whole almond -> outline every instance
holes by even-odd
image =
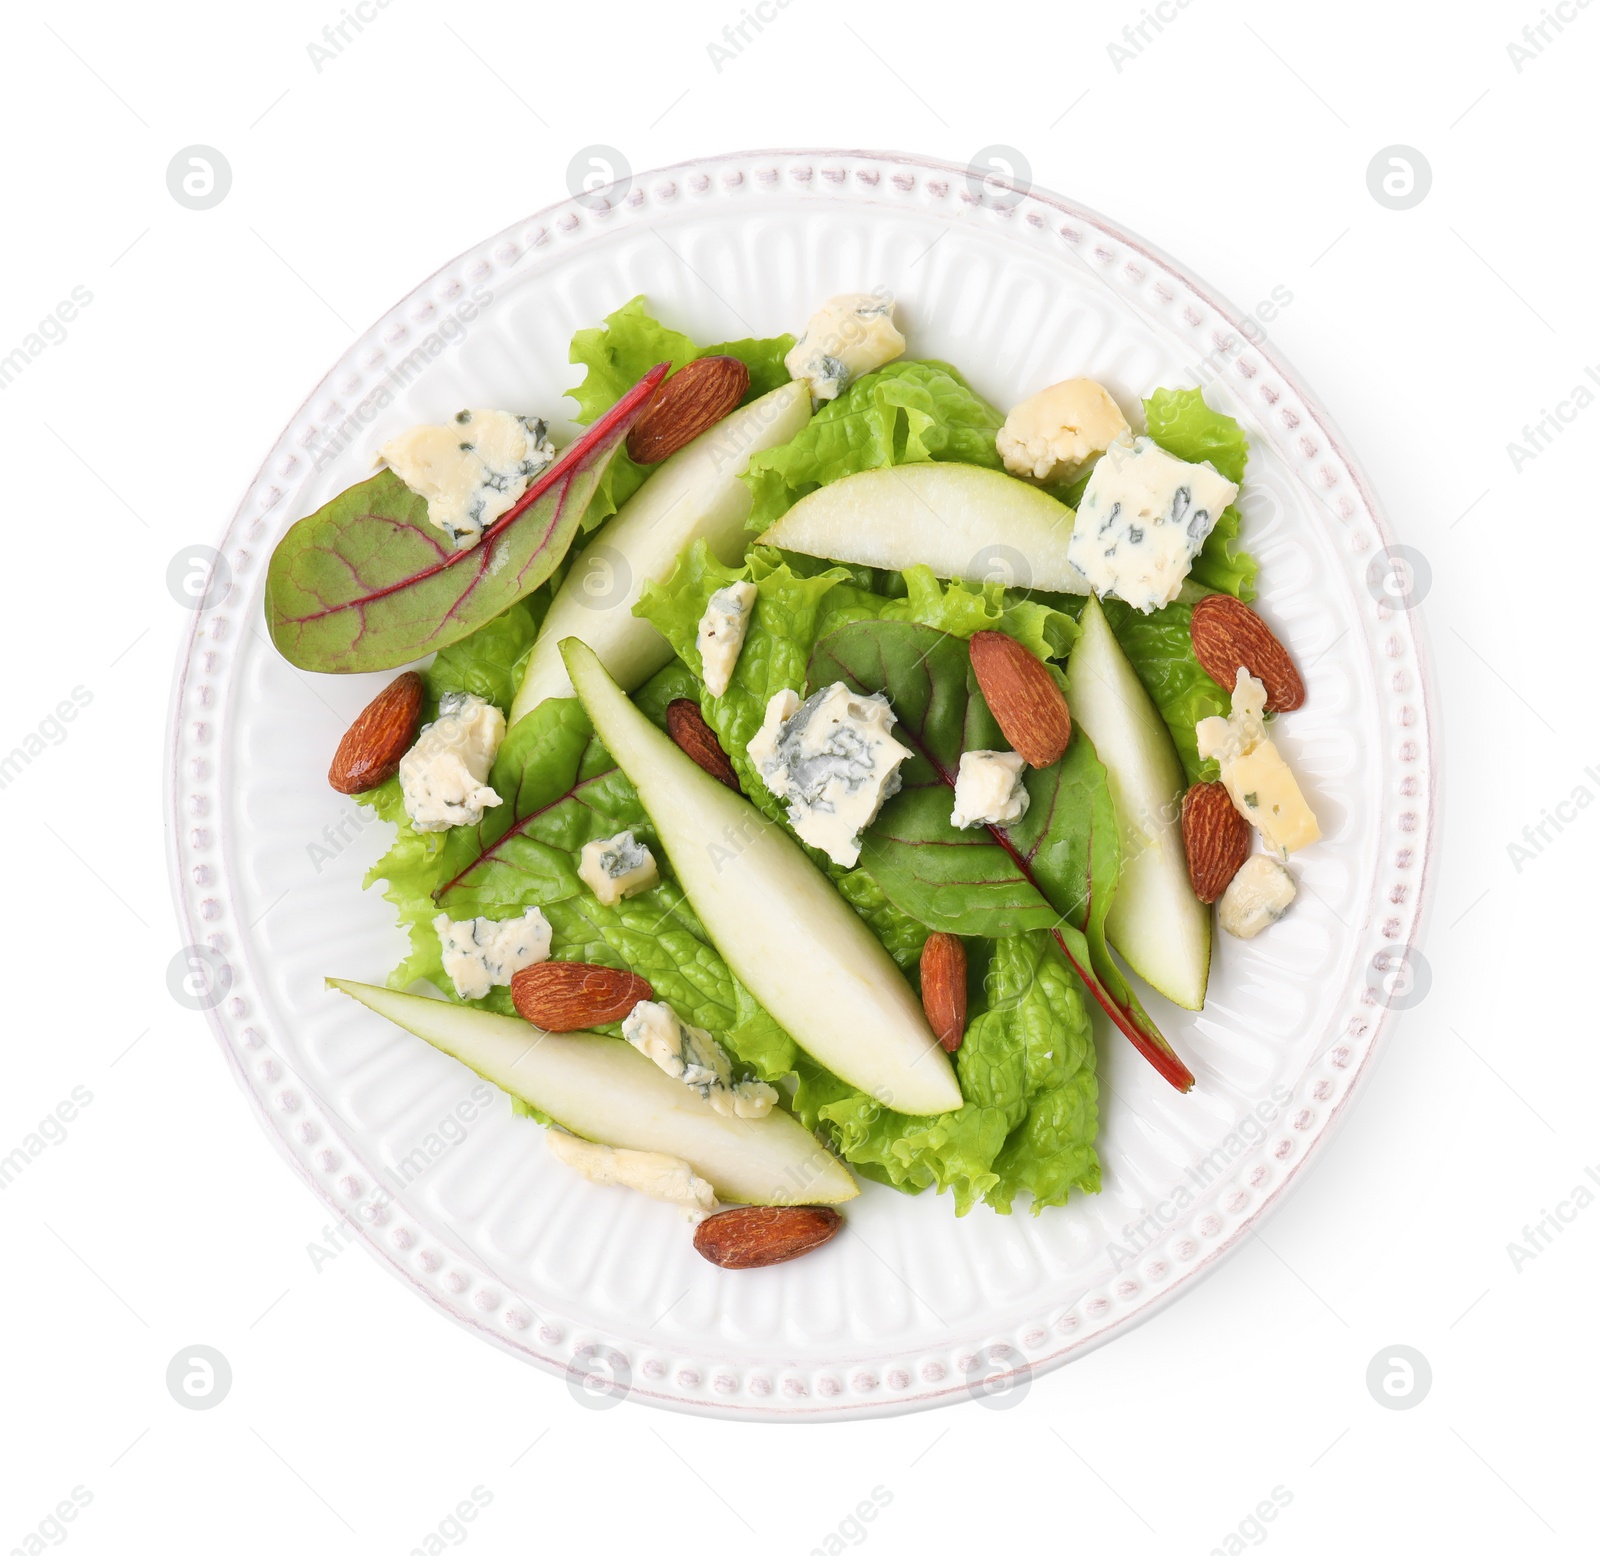
[[[1286,712],[1303,706],[1306,695],[1303,682],[1286,649],[1259,616],[1244,603],[1226,594],[1204,596],[1193,608],[1190,627],[1191,638],[1197,659],[1211,678],[1231,693],[1240,667],[1262,682],[1267,694],[1267,711]]]
[[[757,1269],[797,1258],[830,1240],[844,1223],[837,1211],[825,1206],[738,1207],[714,1214],[699,1223],[694,1234],[694,1247],[707,1260],[724,1269]]]
[[[596,964],[549,961],[520,969],[509,984],[513,1005],[523,1018],[548,1032],[569,1032],[621,1020],[641,1001],[652,1001],[655,993],[649,982],[634,973]]]
[[[1006,740],[1035,769],[1048,767],[1060,759],[1071,738],[1071,718],[1065,697],[1045,666],[1017,640],[1002,632],[987,630],[974,634],[969,643],[970,660],[983,695]]]
[[[380,786],[397,771],[401,760],[415,739],[424,690],[422,676],[413,670],[401,674],[373,699],[348,728],[337,749],[328,773],[330,785],[341,794],[358,794]]]
[[[953,1053],[960,1049],[964,1036],[967,1011],[966,971],[967,959],[964,943],[957,935],[934,930],[925,941],[920,960],[921,993],[924,1010],[935,1034],[946,1051]]]
[[[736,792],[741,792],[737,777],[729,759],[695,703],[691,699],[681,698],[670,701],[666,711],[668,731],[674,742],[706,772]]]
[[[655,464],[674,454],[733,410],[748,391],[750,378],[748,367],[736,357],[707,355],[690,362],[663,382],[628,435],[626,446],[629,457],[642,464]]]
[[[1181,826],[1191,883],[1196,896],[1206,904],[1215,902],[1251,853],[1251,826],[1236,809],[1224,785],[1215,781],[1194,784],[1187,792],[1182,805]]]

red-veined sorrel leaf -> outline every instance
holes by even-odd
[[[1120,867],[1120,842],[1106,774],[1086,736],[1077,728],[1062,759],[1047,769],[1026,771],[1029,812],[1010,827],[958,829],[951,825],[952,795],[963,749],[1002,749],[1005,743],[970,671],[967,643],[931,627],[882,620],[858,622],[831,633],[816,645],[807,671],[810,690],[839,680],[861,692],[887,694],[899,720],[895,734],[916,753],[900,768],[903,784],[863,837],[861,863],[898,909],[932,927],[958,934],[992,937],[1048,929],[1096,1002],[1159,1074],[1181,1092],[1192,1088],[1195,1079],[1142,1007],[1109,952],[1104,929]]]
[[[272,555],[266,587],[266,615],[273,642],[290,662],[303,669],[340,673],[396,668],[463,638],[541,584],[566,554],[587,505],[609,462],[668,369],[658,365],[564,451],[471,550],[456,551],[449,537],[427,520],[427,504],[387,469],[342,494],[291,527]]]

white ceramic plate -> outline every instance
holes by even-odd
[[[252,1107],[301,1176],[427,1301],[518,1356],[656,1404],[741,1418],[839,1417],[906,1410],[1005,1388],[1086,1350],[1191,1286],[1282,1198],[1370,1070],[1418,931],[1437,804],[1425,649],[1417,620],[1369,580],[1384,577],[1390,534],[1337,432],[1278,360],[1242,339],[1235,311],[1151,247],[1071,202],[909,157],[832,151],[734,155],[636,177],[628,190],[551,207],[451,262],[381,319],[334,366],[276,443],[220,543],[233,586],[198,618],[173,693],[170,794],[175,892],[186,937],[218,971],[212,1024]],[[729,1274],[702,1262],[672,1209],[581,1181],[545,1152],[538,1129],[431,1048],[322,988],[327,972],[381,982],[403,947],[388,904],[359,885],[389,830],[328,788],[324,772],[343,728],[389,676],[319,677],[296,672],[268,646],[261,617],[264,563],[287,525],[366,474],[383,437],[471,404],[561,414],[570,336],[641,291],[659,316],[703,341],[795,329],[825,296],[883,285],[895,292],[912,354],[953,360],[1001,407],[1072,373],[1102,379],[1130,409],[1153,386],[1196,383],[1251,430],[1246,541],[1261,561],[1261,608],[1300,662],[1310,695],[1280,738],[1322,821],[1326,840],[1295,859],[1303,893],[1286,921],[1250,944],[1220,937],[1207,1008],[1193,1017],[1150,995],[1148,1005],[1199,1078],[1180,1098],[1110,1029],[1101,1030],[1103,1193],[1042,1214],[953,1216],[948,1198],[908,1198],[869,1183],[848,1212],[848,1231],[813,1257],[765,1271]]]

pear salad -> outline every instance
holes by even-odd
[[[722,1269],[772,1266],[827,1243],[861,1178],[1009,1213],[1020,1195],[1035,1213],[1099,1189],[1095,1009],[1180,1093],[1196,1078],[1141,1003],[1129,972],[1181,1009],[1204,1006],[1214,929],[1248,940],[1283,917],[1297,891],[1287,860],[1320,830],[1268,722],[1306,698],[1293,659],[1251,606],[1257,565],[1238,543],[1247,436],[1196,389],[1155,388],[1131,419],[1101,383],[1069,376],[1000,415],[950,363],[907,357],[891,295],[835,296],[794,336],[699,345],[632,300],[572,342],[580,435],[558,451],[541,414],[465,408],[443,424],[397,428],[376,448],[377,472],[290,527],[271,559],[264,605],[273,644],[296,668],[328,674],[399,670],[338,744],[328,781],[394,826],[394,843],[372,871],[409,935],[409,954],[381,985],[336,977],[327,983],[501,1087],[573,1172],[677,1206],[701,1254]]]

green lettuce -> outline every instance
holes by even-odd
[[[655,844],[655,831],[630,783],[597,740],[576,699],[549,699],[507,733],[488,780],[504,800],[475,827],[457,827],[444,834],[415,832],[405,812],[397,778],[361,799],[397,829],[391,848],[370,871],[367,884],[381,880],[411,939],[411,952],[389,977],[390,985],[403,988],[423,978],[452,1000],[458,998],[444,970],[432,919],[443,910],[458,919],[479,916],[504,920],[537,905],[552,925],[552,959],[594,963],[636,971],[686,1019],[713,1032],[751,1072],[776,1080],[793,1071],[794,1043],[736,979],[715,950],[678,885],[666,876],[657,887],[607,908],[576,877],[582,845],[629,827],[644,842]],[[680,666],[670,666],[642,688],[636,700],[648,715],[663,724],[667,701],[694,689],[693,678]],[[496,987],[475,1006],[511,1014],[509,990]],[[443,691],[472,688],[446,682]]]
[[[1201,761],[1197,751],[1196,724],[1200,719],[1215,715],[1227,716],[1231,707],[1230,695],[1199,665],[1189,632],[1193,607],[1178,602],[1146,615],[1110,597],[1101,602],[1109,624],[1132,667],[1163,718],[1177,748],[1188,784],[1217,778],[1218,763]]]
[[[975,963],[968,1033],[955,1061],[967,1103],[957,1112],[928,1120],[895,1115],[800,1054],[797,1064],[796,1114],[822,1129],[843,1156],[868,1175],[910,1193],[927,1188],[951,1192],[959,1215],[981,1198],[1007,1211],[1018,1192],[1037,1193],[1036,1208],[1062,1202],[1071,1188],[1098,1189],[1094,1055],[1080,982],[1044,929],[1075,906],[1093,943],[1103,944],[1103,919],[1114,869],[1115,828],[1108,823],[1095,832],[1090,815],[1106,822],[1109,805],[1103,770],[1080,739],[1075,766],[1095,788],[1087,806],[1056,801],[1044,790],[1062,774],[1033,775],[1037,819],[1051,818],[1054,831],[1048,845],[1029,835],[1024,851],[1053,860],[1064,882],[1078,861],[1077,897],[1051,908],[1029,882],[1018,882],[1030,915],[997,930],[976,920],[961,925]],[[780,553],[756,547],[742,568],[723,566],[701,544],[684,555],[670,579],[646,589],[637,612],[653,622],[697,675],[696,625],[713,591],[741,577],[756,583],[757,598],[744,648],[723,696],[701,691],[701,710],[732,760],[747,795],[770,817],[787,825],[784,807],[768,790],[745,750],[772,694],[835,678],[836,664],[819,677],[815,657],[863,623],[892,623],[954,647],[929,656],[930,672],[942,681],[957,672],[942,659],[958,655],[964,697],[966,653],[959,643],[978,629],[1002,627],[1023,639],[1041,659],[1065,648],[1077,629],[1070,617],[1044,602],[1006,598],[998,585],[944,584],[923,568],[908,570],[906,595],[888,598],[858,587],[847,568],[799,574]],[[867,865],[847,870],[814,850],[810,855],[913,978],[931,918],[925,901],[913,905]],[[1060,1030],[1059,1067],[1029,1068],[1025,1057],[1030,1036]],[[1065,923],[1056,931],[1069,940],[1088,977],[1095,958],[1085,934]],[[1086,849],[1092,834],[1103,890],[1090,913]],[[977,745],[1002,746],[1004,741],[975,697],[982,724],[968,731]],[[1031,975],[1012,997],[1005,994],[1007,971],[1026,964]],[[1112,1004],[1132,999],[1113,970],[1116,989],[1100,991]],[[946,791],[939,825],[947,832],[950,803]],[[941,882],[948,901],[965,889]],[[908,665],[927,645],[920,640],[908,652]],[[1027,1149],[1010,1142],[1019,1133],[1032,1142]],[[982,960],[992,957],[997,971],[986,975]],[[1076,842],[1055,834],[1076,828]]]
[[[1148,435],[1167,452],[1190,463],[1207,462],[1228,480],[1239,486],[1244,479],[1250,440],[1237,420],[1207,406],[1199,388],[1183,390],[1157,389],[1144,402]],[[1238,546],[1242,515],[1232,505],[1223,512],[1190,571],[1191,580],[1205,588],[1226,593],[1248,601],[1254,598],[1258,566],[1254,558]]]
[[[754,496],[749,528],[763,532],[802,496],[846,475],[887,466],[941,459],[1002,469],[994,438],[1003,421],[1001,414],[974,392],[955,368],[943,362],[901,359],[863,376],[834,401],[823,404],[809,424],[787,443],[755,455],[742,478]]]
[[[606,411],[652,367],[666,361],[674,371],[705,355],[737,356],[750,370],[750,385],[744,404],[790,380],[783,359],[795,341],[792,336],[739,340],[702,347],[683,334],[660,323],[648,313],[643,295],[634,297],[605,318],[601,326],[576,332],[569,350],[569,361],[586,369],[583,380],[568,392],[578,405],[577,421],[586,426]],[[645,480],[651,468],[634,462],[623,448],[615,456],[583,516],[582,527],[586,532],[617,511]]]
[[[980,1198],[1008,1214],[1017,1192],[1033,1193],[1033,1212],[1066,1201],[1071,1190],[1098,1192],[1099,1164],[1093,1146],[1098,1121],[1095,1052],[1087,1009],[1075,978],[1046,934],[1036,932],[974,945],[988,963],[968,970],[981,994],[955,1062],[964,1100],[960,1110],[926,1119],[895,1114],[802,1057],[794,1106],[802,1121],[823,1131],[841,1154],[865,1174],[908,1193],[930,1188],[952,1194],[957,1215],[964,1215]]]

